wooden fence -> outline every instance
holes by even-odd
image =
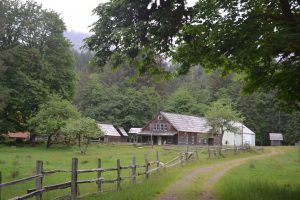
[[[41,200],[43,193],[54,190],[70,188],[70,195],[69,195],[63,199],[71,199],[73,200],[79,197],[79,185],[86,183],[96,183],[97,187],[97,193],[104,192],[102,189],[102,185],[108,183],[116,183],[116,191],[119,191],[121,188],[121,181],[128,179],[130,179],[131,183],[135,183],[138,176],[143,176],[147,179],[149,178],[149,174],[154,173],[158,174],[161,168],[167,168],[182,164],[192,158],[199,159],[197,150],[187,151],[180,153],[180,155],[166,163],[161,163],[159,160],[159,154],[156,150],[156,160],[151,162],[148,158],[148,154],[145,154],[145,159],[144,164],[137,164],[135,155],[132,158],[132,164],[128,166],[121,166],[121,160],[117,158],[116,167],[110,168],[102,168],[102,162],[99,158],[97,168],[93,169],[78,169],[78,158],[73,158],[72,160],[71,169],[67,170],[54,170],[44,171],[43,166],[43,161],[38,160],[36,163],[35,175],[28,177],[9,182],[3,183],[1,181],[1,171],[0,174],[0,200],[1,200],[1,188],[31,181],[35,181],[35,189],[28,189],[25,195],[12,198],[12,200],[21,200],[30,198],[34,197],[38,200]],[[57,173],[70,173],[71,177],[70,181],[62,183],[51,185],[43,186],[43,177],[45,177]],[[78,180],[78,174],[82,173],[95,173],[97,174],[95,179],[83,180]],[[109,172],[111,171],[116,171],[117,175],[115,179],[106,180],[103,176],[104,172]],[[121,176],[121,170],[131,170],[131,176]],[[137,172],[141,167],[143,172]]]

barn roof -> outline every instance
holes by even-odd
[[[124,136],[128,136],[127,132],[125,131],[123,127],[118,127],[119,132]]]
[[[177,131],[186,132],[200,132],[204,133],[209,132],[210,129],[209,128],[206,124],[206,119],[202,117],[191,116],[187,115],[177,114],[164,112],[160,112],[174,127]]]
[[[121,136],[118,132],[114,127],[113,125],[109,124],[102,124],[98,123],[97,125],[100,130],[101,128],[101,130],[104,134],[106,136]]]
[[[30,133],[28,132],[13,132],[15,133],[9,132],[8,135],[9,138],[16,138],[27,139],[30,135]]]
[[[234,125],[235,126],[243,130],[240,131],[244,133],[242,134],[246,134],[255,135],[255,133],[246,126],[243,124],[239,122],[235,122]]]
[[[271,140],[275,140],[282,141],[283,139],[283,135],[280,133],[269,133],[270,139]]]
[[[135,134],[140,133],[142,130],[142,128],[131,128],[128,133]]]

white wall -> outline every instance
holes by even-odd
[[[222,144],[225,145],[227,140],[227,145],[233,146],[234,144],[237,145],[242,145],[242,134],[236,134],[229,132],[225,132],[223,136]],[[251,146],[255,146],[255,134],[244,133],[243,136],[243,144],[249,144]]]

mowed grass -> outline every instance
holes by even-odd
[[[215,189],[218,200],[292,200],[296,200],[300,199],[300,151],[294,147],[285,148],[286,153],[281,155],[274,156],[263,160],[253,160],[231,170],[223,176],[221,180],[216,184]]]
[[[53,147],[47,150],[44,146],[30,147],[10,147],[2,145],[0,147],[0,170],[2,173],[2,182],[6,182],[34,175],[35,171],[35,164],[36,160],[42,160],[44,163],[44,170],[63,169],[67,170],[71,169],[71,158],[76,157],[79,159],[78,164],[79,169],[89,169],[96,168],[98,158],[101,158],[103,168],[107,168],[116,167],[116,159],[121,159],[121,166],[126,166],[132,164],[132,156],[136,156],[137,164],[144,165],[145,163],[145,154],[149,155],[149,161],[154,161],[156,156],[156,150],[158,150],[160,159],[163,162],[170,160],[179,154],[175,151],[165,150],[160,147],[155,147],[154,151],[149,147],[137,148],[132,145],[108,145],[103,144],[99,145],[93,145],[89,147],[86,155],[80,155],[76,146],[70,147]],[[34,188],[34,181],[7,187],[2,189],[2,199],[6,199],[26,194],[27,189]],[[47,176],[43,179],[43,185],[57,184],[70,181],[70,173],[60,173]],[[70,189],[63,189],[49,192],[42,196],[46,199],[52,199],[70,193]],[[80,187],[80,195],[88,193],[92,193],[96,191],[96,184],[82,184]],[[78,180],[92,179],[96,178],[96,173],[87,173],[83,174],[79,174]],[[114,179],[116,176],[116,172],[107,172],[102,175],[107,179]],[[131,170],[122,170],[122,176],[131,176]],[[103,189],[113,189],[115,186],[112,184],[107,184],[107,188],[104,185]]]

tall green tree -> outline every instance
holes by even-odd
[[[298,0],[273,0],[269,1],[257,0],[244,1],[232,0],[198,0],[194,6],[189,7],[185,0],[112,0],[106,3],[101,3],[94,11],[99,17],[98,21],[91,27],[94,34],[87,41],[87,46],[96,53],[96,62],[102,66],[111,61],[115,66],[125,62],[130,63],[140,71],[145,72],[162,73],[157,66],[157,56],[171,58],[181,66],[176,71],[180,74],[187,73],[191,66],[201,64],[204,68],[214,69],[218,68],[224,73],[232,71],[245,73],[244,91],[251,92],[261,89],[268,91],[273,90],[278,101],[290,108],[300,109],[300,78],[299,74],[300,46],[299,27],[300,6]]]
[[[0,3],[0,74],[1,93],[0,98],[5,97],[5,101],[1,105],[0,114],[1,118],[0,131],[2,132],[27,129],[27,120],[37,112],[39,106],[46,101],[48,94],[58,94],[64,98],[69,100],[73,99],[75,78],[73,58],[69,48],[70,44],[64,37],[65,25],[57,13],[42,8],[41,5],[31,1],[3,0]]]
[[[65,126],[61,127],[61,132],[65,134],[68,137],[72,139],[77,139],[77,144],[81,154],[85,154],[90,143],[90,139],[93,137],[99,137],[103,134],[97,126],[95,120],[90,118],[89,118],[82,117],[77,119],[71,118],[67,120]]]
[[[222,142],[223,136],[225,132],[226,131],[234,133],[238,133],[240,129],[234,124],[237,122],[242,122],[243,118],[240,113],[233,108],[232,103],[229,99],[219,99],[211,104],[211,106],[207,111],[205,114],[205,118],[207,119],[207,126],[211,127],[211,133],[214,134],[220,135],[220,145],[222,145]]]
[[[56,95],[52,95],[48,101],[40,106],[38,113],[33,117],[29,121],[30,129],[36,134],[40,134],[47,135],[47,142],[46,146],[48,149],[51,145],[52,136],[56,135],[57,136],[62,133],[62,128],[66,126],[66,123],[70,120],[79,120],[81,115],[77,110],[75,106],[68,101]]]

